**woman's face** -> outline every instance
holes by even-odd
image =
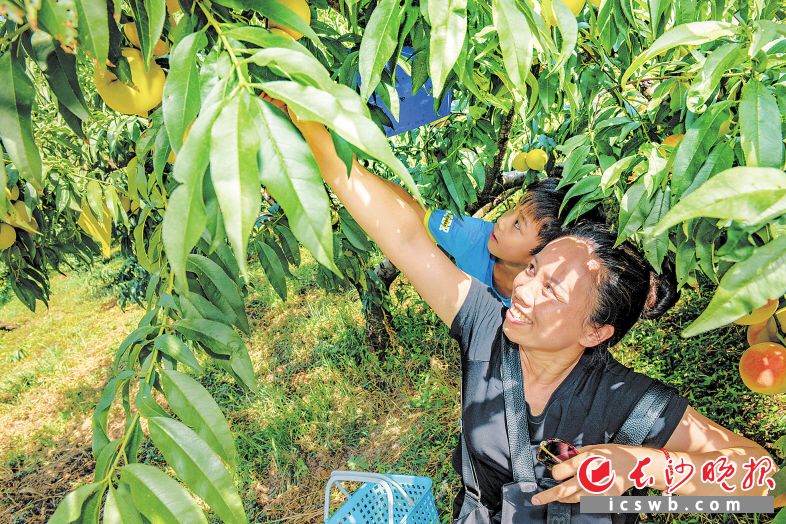
[[[559,238],[546,245],[514,280],[510,307],[503,325],[503,330],[510,340],[529,348],[558,350],[569,347],[591,347],[599,344],[597,337],[611,331],[603,340],[613,334],[613,328],[608,326],[600,330],[594,329],[586,320],[591,312],[596,285],[602,273],[601,261],[593,254],[592,244],[585,240],[569,236]]]

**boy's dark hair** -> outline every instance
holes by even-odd
[[[560,179],[553,177],[547,177],[527,187],[525,192],[517,204],[526,208],[541,226],[539,237],[540,243],[530,252],[531,256],[537,253],[552,240],[562,235],[562,222],[559,218],[559,210],[566,195],[566,190],[557,188]],[[605,223],[605,216],[600,206],[583,215],[581,219]]]
[[[639,250],[627,241],[615,248],[616,235],[611,232],[606,225],[588,221],[581,221],[576,224],[564,229],[561,236],[571,236],[589,241],[593,247],[593,254],[601,261],[603,270],[596,285],[594,308],[588,320],[599,327],[606,324],[614,326],[614,334],[608,339],[593,348],[586,349],[593,351],[592,364],[606,363],[608,357],[608,349],[624,337],[639,318],[655,319],[661,316],[676,303],[679,297],[674,272],[668,265],[664,265],[663,271],[659,274],[654,271]]]

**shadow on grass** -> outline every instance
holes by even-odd
[[[1,466],[0,474],[0,521],[12,524],[36,524],[46,522],[64,496],[74,488],[81,484],[92,481],[95,464],[91,451],[91,431],[82,429],[71,433],[66,437],[51,441],[29,453],[19,453]]]

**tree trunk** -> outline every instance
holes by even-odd
[[[387,352],[395,335],[392,326],[392,316],[390,311],[389,290],[392,283],[400,272],[386,257],[380,264],[375,267],[374,271],[383,284],[382,289],[371,285],[365,291],[358,285],[357,289],[362,302],[366,324],[365,331],[366,341],[370,348],[380,360],[384,360]]]

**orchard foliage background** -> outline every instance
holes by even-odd
[[[0,136],[2,143],[0,218],[14,229],[12,243],[0,256],[10,288],[32,310],[49,299],[49,273],[98,252],[107,257],[118,248],[144,268],[144,318],[117,350],[112,373],[93,417],[94,482],[75,489],[61,504],[52,522],[156,520],[206,522],[198,497],[224,522],[246,522],[246,514],[233,479],[238,458],[229,425],[212,397],[186,370],[199,372],[208,357],[252,393],[257,384],[241,333],[250,332],[244,305],[250,256],[258,258],[277,294],[286,299],[289,272],[300,264],[300,244],[321,264],[317,281],[328,290],[354,285],[368,303],[384,303],[385,284],[372,269],[376,251],[357,225],[328,195],[309,149],[287,117],[259,95],[282,99],[298,117],[325,123],[347,164],[355,153],[375,171],[400,181],[423,202],[457,211],[487,208],[515,190],[501,174],[512,152],[544,149],[548,155],[545,172],[561,172],[561,186],[569,188],[563,212],[568,222],[601,205],[620,238],[638,242],[654,267],[673,266],[681,286],[697,287],[702,274],[712,283],[710,305],[683,333],[691,336],[726,324],[786,293],[786,180],[783,139],[786,110],[786,12],[780,1],[609,0],[587,3],[561,0],[313,1],[307,12],[293,0],[185,0],[0,0]],[[367,100],[374,93],[397,115],[395,64],[402,65],[416,89],[430,79],[437,97],[454,92],[453,114],[440,123],[387,140],[379,125],[388,118]],[[160,469],[137,462],[138,449],[148,436],[182,484]],[[124,407],[125,431],[114,438],[108,434],[107,417],[113,402]],[[166,398],[167,411],[155,399]]]

